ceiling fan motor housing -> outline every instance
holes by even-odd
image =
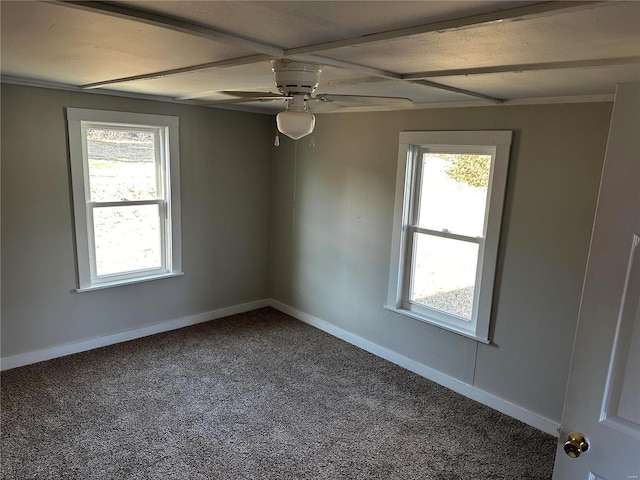
[[[284,59],[272,61],[272,69],[274,73],[276,86],[279,92],[285,95],[300,93],[311,95],[317,87],[319,82],[319,77],[323,67],[320,65]]]

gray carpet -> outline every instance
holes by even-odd
[[[378,479],[427,480],[550,479],[556,439],[271,309],[265,309],[8,371],[2,373],[2,479]]]

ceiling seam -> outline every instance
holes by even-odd
[[[410,80],[452,76],[464,76],[488,74],[501,73],[515,73],[527,71],[541,71],[546,70],[594,68],[640,64],[640,56],[633,56],[631,57],[624,57],[597,59],[569,61],[520,64],[496,66],[480,67],[427,71],[410,73],[401,75],[403,80]]]

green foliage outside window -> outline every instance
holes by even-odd
[[[448,161],[449,165],[445,171],[449,177],[457,181],[474,187],[487,188],[489,179],[490,169],[490,163],[491,157],[487,155],[457,154],[456,155],[446,154],[441,154],[440,157]]]

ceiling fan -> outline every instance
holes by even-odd
[[[319,78],[322,71],[322,65],[286,59],[271,60],[272,69],[275,79],[275,85],[279,93],[247,91],[225,91],[219,92],[238,98],[202,102],[201,105],[223,104],[262,101],[286,100],[286,110],[277,114],[276,119],[278,131],[291,138],[296,140],[312,133],[315,125],[315,116],[311,113],[317,105],[350,106],[379,106],[410,107],[414,104],[409,98],[332,94],[313,94],[319,83]],[[280,142],[276,136],[276,145]]]

